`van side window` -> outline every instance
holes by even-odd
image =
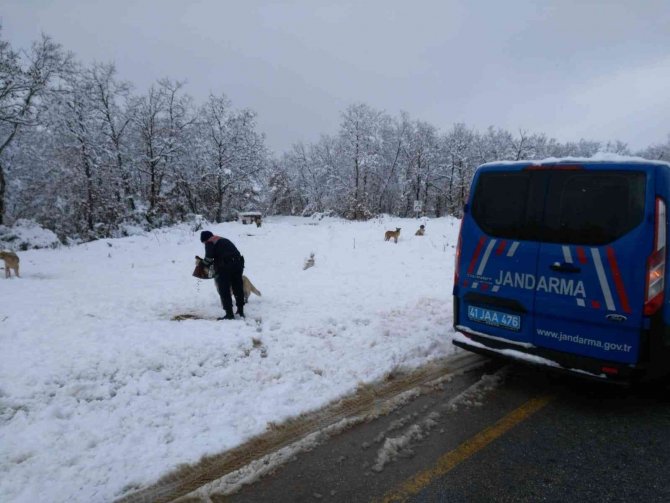
[[[641,223],[644,215],[646,178],[644,172],[567,172],[553,171],[550,180],[544,222],[543,241],[561,243],[591,245],[602,245],[613,241],[623,236]]]

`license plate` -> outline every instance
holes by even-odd
[[[468,306],[468,318],[473,321],[489,325],[517,331],[521,329],[521,317],[517,315],[505,313],[485,308],[473,306]]]

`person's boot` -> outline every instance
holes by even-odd
[[[243,306],[241,305],[237,307],[236,314],[238,314],[241,318],[245,318]]]
[[[227,310],[225,315],[224,317],[216,318],[219,320],[234,320],[235,318],[233,314],[232,309],[228,310]]]

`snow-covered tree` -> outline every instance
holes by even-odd
[[[656,160],[660,160],[670,162],[670,134],[667,140],[664,144],[659,144],[653,145],[642,151],[637,154],[649,159]]]
[[[158,83],[150,88],[147,94],[138,98],[133,101],[133,124],[136,137],[136,168],[139,172],[145,197],[148,203],[146,218],[153,225],[158,225],[168,217],[169,222],[170,204],[166,199],[167,194],[176,190],[176,182],[185,150],[188,130],[193,121],[191,97],[183,93],[184,82],[174,82],[168,79],[161,79]]]
[[[5,221],[5,196],[8,166],[6,164],[5,153],[24,129],[38,124],[38,107],[40,99],[47,90],[50,83],[57,77],[59,73],[68,67],[70,56],[64,53],[60,45],[44,34],[40,40],[34,43],[29,52],[19,52],[13,49],[7,41],[0,40],[0,225]]]
[[[86,70],[86,78],[90,81],[91,103],[94,115],[99,124],[104,139],[103,150],[104,161],[109,172],[110,181],[113,185],[117,202],[125,204],[130,212],[136,208],[135,199],[139,190],[137,178],[132,175],[129,147],[130,125],[133,118],[134,111],[129,102],[131,85],[127,82],[118,81],[115,77],[116,71],[114,64],[95,64],[90,68]]]
[[[350,218],[357,219],[365,219],[373,216],[374,203],[371,194],[372,183],[376,172],[382,160],[382,129],[383,113],[363,104],[357,104],[347,108],[343,115],[338,138],[341,170],[339,170],[337,179],[339,182],[337,187],[345,215]]]

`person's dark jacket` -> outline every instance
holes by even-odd
[[[230,264],[241,264],[243,259],[240,253],[234,244],[230,240],[214,235],[205,242],[205,263],[214,265],[215,271],[218,273],[223,272]]]

